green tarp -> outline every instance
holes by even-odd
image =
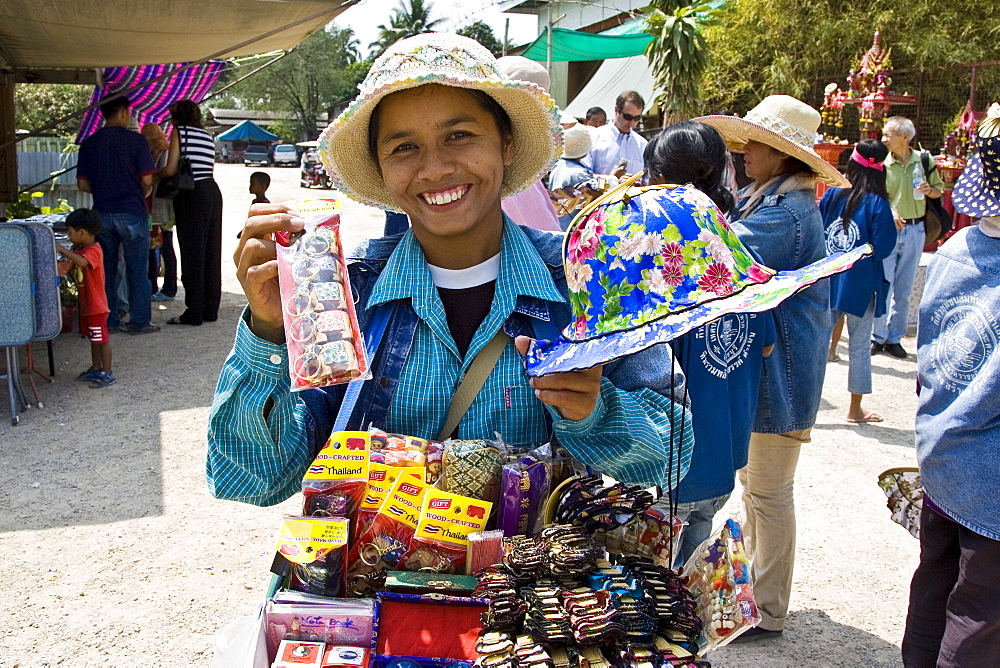
[[[646,33],[617,35],[595,34],[553,27],[552,34],[552,62],[573,61],[586,61],[629,57],[643,54],[648,43],[652,40],[652,36]],[[547,47],[547,32],[543,32],[522,54],[524,57],[541,62],[546,62],[548,58]]]

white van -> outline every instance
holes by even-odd
[[[273,166],[297,166],[299,162],[297,151],[294,145],[288,144],[280,144],[274,147],[272,159]]]

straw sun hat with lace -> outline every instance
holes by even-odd
[[[438,84],[482,91],[497,101],[510,117],[513,129],[513,157],[505,170],[501,193],[504,198],[516,193],[540,179],[562,153],[562,130],[557,106],[549,95],[535,83],[510,80],[498,70],[496,60],[486,48],[469,38],[446,33],[427,33],[399,41],[376,60],[364,82],[359,86],[360,94],[322,134],[319,141],[319,154],[337,189],[363,203],[380,208],[399,211],[399,206],[394,202],[368,149],[369,120],[379,101],[391,93],[428,84]]]
[[[749,141],[765,144],[786,155],[800,160],[812,170],[818,179],[830,185],[840,187],[850,187],[849,181],[833,166],[816,153],[813,149],[822,117],[814,108],[790,96],[784,95],[774,95],[765,98],[743,118],[717,115],[705,116],[694,119],[716,128],[722,135],[731,150],[742,151]]]

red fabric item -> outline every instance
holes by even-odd
[[[105,291],[105,277],[102,248],[96,242],[88,246],[79,248],[75,251],[88,260],[89,264],[82,267],[83,279],[78,288],[80,313],[82,316],[108,314],[109,308]]]
[[[463,660],[475,660],[479,656],[475,649],[478,636],[482,629],[480,614],[486,610],[486,606],[420,603],[405,602],[383,599],[380,605],[378,632],[377,653]]]
[[[107,313],[92,315],[80,315],[81,336],[89,339],[91,344],[101,344],[109,341],[109,333],[107,327]]]

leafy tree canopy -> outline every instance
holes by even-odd
[[[92,86],[69,84],[17,84],[15,90],[15,128],[33,131],[57,119],[65,116],[88,105],[93,90]],[[63,136],[75,136],[80,124],[80,117],[76,117],[49,131],[49,134]]]
[[[711,57],[702,92],[706,110],[725,108],[746,111],[768,94],[783,93],[809,99],[817,80],[844,82],[848,70],[871,45],[874,31],[881,31],[883,45],[890,46],[895,70],[993,60],[1000,26],[1000,2],[953,3],[924,0],[874,0],[862,3],[842,0],[730,0],[723,8],[721,22],[702,31]],[[953,102],[960,108],[965,98],[958,92],[960,100]],[[963,72],[965,91],[968,95],[968,79]],[[914,86],[905,86],[915,93]]]
[[[290,142],[317,138],[316,117],[326,111],[336,111],[356,95],[358,83],[367,75],[370,64],[360,59],[358,42],[351,28],[334,27],[314,33],[283,58],[228,90],[225,95],[211,100],[212,107],[293,112],[291,123],[277,125],[283,140]],[[219,87],[247,73],[236,70],[220,80]],[[263,63],[255,63],[243,66],[248,70]]]
[[[470,38],[478,42],[489,50],[494,56],[499,57],[503,54],[503,44],[495,35],[492,28],[487,24],[481,21],[475,21],[475,22],[457,30],[456,33]]]

